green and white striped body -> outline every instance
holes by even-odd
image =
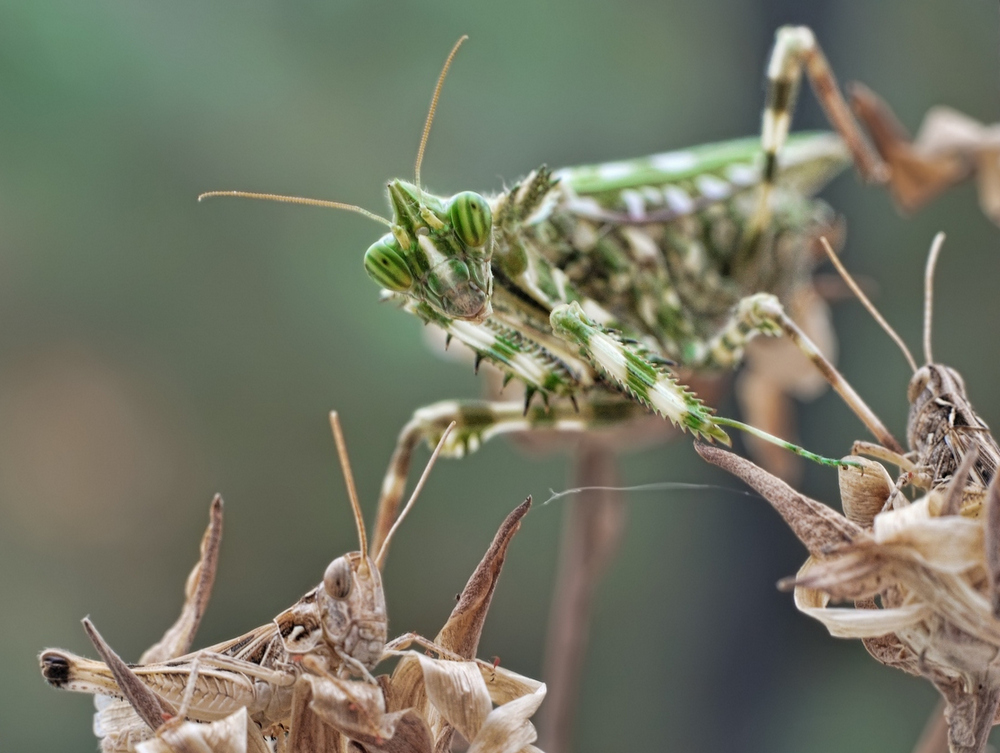
[[[785,301],[798,286],[808,284],[814,262],[811,245],[835,221],[832,209],[811,195],[851,162],[842,140],[827,132],[793,136],[784,147],[778,175],[769,195],[770,219],[763,233],[754,229],[763,160],[759,139],[744,139],[626,161],[552,171],[540,168],[506,192],[488,198],[490,225],[485,229],[483,208],[465,193],[445,200],[398,180],[389,184],[396,225],[366,254],[366,268],[404,308],[473,349],[476,354],[525,384],[529,400],[537,391],[546,399],[568,397],[579,403],[595,393],[611,393],[633,399],[698,435],[728,442],[707,408],[669,373],[670,364],[696,369],[726,368],[739,361],[742,347],[728,342],[723,334],[732,329],[731,312],[740,299],[755,292],[772,292]]]

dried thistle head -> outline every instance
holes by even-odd
[[[529,720],[545,697],[546,685],[474,657],[486,616],[509,545],[530,505],[530,498],[508,515],[463,591],[451,615],[433,643],[409,633],[391,642],[382,658],[397,656],[401,659],[392,675],[379,675],[376,683],[347,679],[333,674],[319,656],[305,653],[298,661],[302,670],[291,688],[291,716],[274,729],[262,730],[243,708],[220,720],[209,722],[188,721],[142,682],[92,630],[94,641],[128,702],[103,697],[95,723],[105,751],[122,753],[184,753],[195,749],[221,753],[263,753],[272,749],[265,736],[285,736],[282,749],[292,753],[349,753],[357,742],[371,753],[407,751],[426,753],[447,749],[456,731],[463,736],[474,753],[513,753],[534,751],[535,729]],[[193,585],[208,577],[204,556],[189,584],[187,612],[199,589]],[[437,657],[405,649],[414,642]]]
[[[822,622],[835,637],[859,638],[877,661],[930,680],[945,699],[951,751],[981,753],[991,728],[1000,718],[1000,482],[991,482],[984,505],[961,504],[969,469],[957,474],[949,486],[937,488],[911,503],[877,513],[868,529],[823,504],[808,498],[749,461],[714,447],[697,445],[702,457],[743,479],[771,503],[811,554],[796,576],[778,585],[795,590],[795,604],[801,611]],[[831,602],[854,602],[854,607],[830,607]]]

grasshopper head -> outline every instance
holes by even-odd
[[[480,322],[491,316],[492,275],[490,265],[493,249],[492,211],[489,203],[482,195],[464,191],[447,200],[428,194],[413,184],[400,180],[393,180],[387,185],[394,214],[392,232],[384,236],[367,250],[364,261],[366,270],[373,280],[384,288],[427,304],[436,312],[448,318]]]
[[[934,473],[935,479],[943,479],[952,475],[961,463],[962,458],[973,444],[979,445],[979,458],[976,462],[974,474],[985,488],[996,473],[997,458],[1000,451],[986,424],[978,415],[969,401],[963,379],[956,370],[940,364],[928,363],[916,371],[909,384],[907,395],[910,405],[907,427],[907,439],[911,448]]]
[[[380,661],[387,638],[387,613],[379,570],[371,559],[360,552],[352,552],[333,560],[327,568],[322,583],[316,592],[324,641],[338,653],[343,653],[356,660],[370,670]]]

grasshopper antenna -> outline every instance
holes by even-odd
[[[871,301],[867,297],[839,259],[828,241],[825,237],[821,237],[820,242],[832,263],[847,285],[877,322],[896,344],[902,352],[912,370],[916,372],[918,368],[914,358],[902,339],[883,317]]]
[[[933,300],[933,281],[937,260],[946,235],[942,232],[938,232],[933,239],[925,270],[924,330],[923,335],[923,341],[924,353],[927,364],[933,363],[931,343]]]
[[[368,556],[367,539],[363,518],[352,473],[346,445],[338,415],[336,411],[330,411],[330,421],[350,501],[354,515],[358,533],[361,558],[364,567],[367,567]]]
[[[392,222],[381,216],[355,205],[332,201],[290,196],[242,191],[211,191],[200,194],[196,199],[200,202],[206,198],[223,197],[235,197],[315,206],[345,210],[354,212],[386,225],[392,228]]]
[[[415,182],[416,188],[420,193],[420,170],[429,134],[445,78],[456,54],[463,43],[468,39],[468,35],[463,35],[454,45],[445,62],[436,84],[428,114],[424,126],[415,164]]]
[[[444,431],[416,485],[409,499],[388,532],[375,558],[375,563],[378,569],[382,569],[390,541],[399,526],[415,502],[425,483],[433,466],[449,435],[456,425],[453,420]]]

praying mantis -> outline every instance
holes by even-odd
[[[756,333],[776,334],[783,320],[809,322],[812,336],[828,350],[833,340],[825,304],[811,282],[819,237],[838,235],[837,216],[815,193],[852,163],[866,182],[892,185],[893,173],[859,127],[814,36],[806,26],[779,28],[767,69],[767,92],[760,137],[712,144],[630,160],[552,170],[543,166],[494,196],[467,190],[444,196],[428,192],[419,178],[423,156],[445,75],[463,38],[452,50],[439,77],[419,147],[413,181],[394,179],[387,183],[392,219],[343,203],[241,191],[212,191],[199,197],[234,196],[349,209],[389,226],[389,231],[366,250],[363,266],[389,301],[473,352],[476,369],[482,361],[499,369],[504,381],[523,385],[522,400],[445,400],[416,410],[402,430],[382,488],[379,517],[388,521],[402,500],[414,450],[423,440],[433,446],[453,421],[457,426],[441,450],[445,456],[462,457],[496,436],[546,431],[578,436],[629,426],[654,413],[697,437],[729,444],[725,428],[746,426],[716,415],[685,382],[689,374],[722,374],[740,364]],[[794,367],[779,383],[746,375],[743,382],[770,397],[744,400],[750,424],[774,428],[773,411],[753,409],[776,404],[785,394],[815,392],[815,374]],[[836,133],[788,133],[803,72],[807,76]],[[875,436],[888,433],[876,422]],[[375,543],[387,533],[376,529]]]

